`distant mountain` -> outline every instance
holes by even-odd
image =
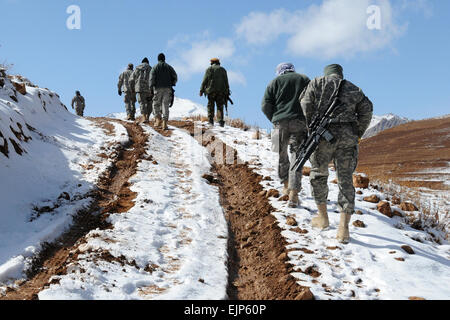
[[[392,128],[411,121],[409,119],[392,114],[386,114],[388,115],[378,116],[374,115],[372,121],[363,138],[369,138],[374,136],[385,130]]]

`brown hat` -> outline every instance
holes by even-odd
[[[220,60],[217,58],[213,58],[209,61],[211,61],[211,63],[220,63]]]

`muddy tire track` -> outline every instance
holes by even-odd
[[[240,164],[237,158],[237,151],[227,146],[213,135],[204,133],[206,129],[202,129],[202,145],[209,150],[213,158],[215,152],[223,148],[223,156],[231,152],[234,164],[226,164],[214,163],[211,168],[215,177],[208,179],[219,188],[221,204],[224,209],[229,228],[228,253],[229,259],[228,263],[229,277],[227,292],[229,299],[234,300],[313,300],[314,297],[309,288],[300,286],[292,275],[293,266],[288,263],[287,241],[281,234],[281,230],[273,214],[275,210],[270,204],[260,183],[263,177],[256,173],[249,167],[248,163]],[[168,122],[172,125],[188,131],[194,137],[194,122]]]
[[[145,158],[145,148],[148,138],[141,127],[134,123],[104,118],[89,118],[107,131],[112,131],[111,120],[124,125],[130,138],[129,142],[119,148],[115,156],[113,165],[100,179],[96,189],[91,194],[94,200],[90,207],[77,213],[74,217],[72,227],[53,243],[46,243],[38,256],[34,257],[31,266],[27,272],[28,280],[23,283],[16,288],[8,288],[5,296],[0,297],[0,300],[38,300],[38,293],[51,284],[51,277],[55,275],[63,275],[67,273],[67,265],[77,260],[79,252],[78,247],[85,242],[84,238],[90,231],[98,228],[102,230],[112,228],[111,224],[106,221],[109,213],[121,213],[126,212],[134,206],[133,200],[137,197],[130,189],[129,179],[136,173],[139,159]]]

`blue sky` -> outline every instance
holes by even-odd
[[[160,1],[138,0],[130,1],[78,0],[67,1],[61,0],[0,0],[1,19],[0,24],[0,62],[15,64],[11,72],[24,75],[37,84],[57,92],[68,107],[76,89],[80,90],[87,100],[86,116],[98,116],[124,111],[122,98],[117,95],[116,83],[119,75],[129,62],[139,64],[143,57],[149,57],[151,65],[155,64],[158,53],[165,52],[168,62],[176,68],[180,79],[176,88],[178,96],[206,105],[206,100],[198,95],[203,74],[211,57],[218,56],[229,73],[235,106],[230,109],[230,116],[242,118],[249,124],[269,128],[270,124],[261,111],[261,101],[267,84],[274,78],[275,67],[281,62],[293,62],[299,72],[313,78],[322,74],[323,67],[330,63],[342,63],[347,78],[362,88],[374,104],[375,114],[393,113],[413,119],[420,119],[449,114],[450,88],[447,74],[450,70],[448,34],[450,30],[450,1],[412,0],[391,0],[243,1],[179,1],[170,0]],[[65,10],[71,5],[78,5],[81,10],[81,30],[69,30],[65,24],[70,15]],[[366,22],[372,15],[365,10],[371,5],[378,6],[380,28],[369,29]]]

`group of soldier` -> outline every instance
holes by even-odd
[[[353,183],[353,174],[357,166],[359,147],[359,142],[370,124],[373,113],[373,104],[358,87],[349,81],[344,79],[343,69],[340,65],[334,64],[325,67],[324,76],[316,78],[311,81],[307,76],[295,72],[295,66],[290,63],[281,63],[276,70],[277,76],[267,87],[262,104],[262,110],[267,117],[274,125],[274,129],[272,133],[272,143],[279,151],[279,163],[278,172],[280,180],[284,187],[283,193],[289,196],[289,207],[297,207],[300,203],[298,195],[301,189],[302,177],[302,172],[291,170],[291,165],[295,159],[303,141],[307,138],[309,127],[314,118],[323,114],[329,106],[335,92],[339,91],[339,99],[342,105],[341,110],[332,120],[329,130],[334,138],[331,142],[322,138],[317,148],[310,158],[311,167],[310,178],[312,193],[318,209],[318,216],[312,219],[312,226],[323,230],[329,227],[328,211],[327,213],[329,164],[333,162],[336,171],[339,189],[338,202],[338,207],[340,211],[340,221],[337,234],[337,240],[342,243],[348,243],[350,239],[349,230],[349,222],[355,210],[355,189]]]
[[[332,161],[336,171],[339,189],[338,200],[338,207],[340,211],[340,221],[336,239],[342,243],[348,243],[350,239],[349,230],[349,222],[355,210],[355,189],[353,183],[353,174],[357,166],[360,140],[370,124],[373,113],[373,104],[358,87],[349,81],[344,79],[343,68],[336,63],[325,67],[324,76],[311,80],[305,75],[297,73],[292,63],[282,63],[276,67],[276,78],[270,82],[265,92],[262,104],[262,111],[273,124],[272,141],[274,148],[279,154],[278,174],[281,182],[284,186],[283,193],[289,197],[289,207],[295,208],[300,205],[299,193],[302,187],[302,171],[291,170],[291,165],[295,160],[302,142],[308,137],[308,129],[314,117],[323,114],[339,87],[339,99],[344,108],[332,121],[329,131],[336,138],[331,141],[322,139],[317,148],[310,158],[311,167],[310,178],[312,193],[318,209],[318,216],[312,219],[312,227],[323,229],[330,227],[327,210],[329,165]],[[161,126],[166,131],[169,117],[169,110],[174,100],[174,87],[177,82],[177,75],[174,69],[165,62],[165,56],[161,53],[158,57],[158,64],[152,68],[147,57],[134,71],[132,63],[119,77],[118,90],[119,95],[123,94],[128,120],[135,120],[135,101],[139,102],[144,121],[148,123],[152,110],[155,116],[155,127]],[[208,119],[210,124],[214,126],[215,106],[217,106],[217,116],[220,126],[224,126],[224,109],[231,93],[226,70],[220,64],[219,58],[212,58],[210,67],[206,71],[201,85],[200,96],[206,95],[208,99]],[[82,116],[85,103],[84,99],[77,90],[77,94],[71,104],[76,104],[77,114]]]
[[[120,96],[124,95],[124,99],[127,116],[127,120],[135,121],[136,109],[136,101],[140,106],[141,113],[144,119],[144,123],[149,123],[150,116],[153,112],[155,121],[154,123],[155,127],[160,127],[164,130],[168,130],[168,124],[170,109],[173,105],[175,92],[173,88],[176,84],[178,79],[177,73],[172,66],[166,63],[165,54],[161,53],[158,56],[158,62],[153,68],[150,66],[148,58],[144,58],[141,64],[134,69],[134,65],[130,63],[125,71],[120,74],[118,84],[118,93]],[[224,108],[227,104],[231,94],[227,72],[222,66],[218,58],[212,58],[210,61],[211,65],[206,71],[200,89],[200,96],[206,95],[208,102],[207,106],[208,114],[208,121],[210,125],[214,125],[215,114],[215,109],[217,106],[217,120],[223,128],[225,123],[224,116]],[[74,108],[78,116],[83,116],[85,107],[85,100],[78,90],[72,101],[72,108]]]
[[[158,55],[158,63],[152,68],[149,64],[148,58],[144,58],[141,64],[133,72],[133,65],[129,64],[128,69],[119,76],[118,89],[119,96],[124,94],[124,101],[128,120],[135,120],[135,115],[136,109],[135,105],[136,101],[140,104],[141,113],[144,118],[144,123],[149,123],[150,116],[153,110],[155,120],[154,127],[160,127],[164,130],[168,130],[169,110],[173,105],[174,101],[174,92],[173,87],[176,85],[178,78],[174,68],[165,62],[165,55],[162,53]],[[211,65],[206,72],[200,90],[200,96],[206,95],[208,98],[208,119],[210,124],[214,125],[215,109],[215,105],[217,105],[217,115],[219,123],[223,128],[224,124],[224,118],[223,109],[230,94],[228,78],[226,70],[220,66],[220,59],[214,58],[210,60]]]
[[[174,92],[173,88],[176,84],[178,80],[177,74],[172,66],[167,63],[164,53],[158,54],[158,62],[153,68],[150,66],[148,58],[144,58],[141,64],[133,70],[134,66],[130,63],[127,70],[120,74],[118,85],[118,93],[120,96],[124,95],[124,99],[127,116],[127,120],[135,120],[136,107],[135,106],[136,101],[139,103],[141,112],[144,119],[144,123],[149,123],[150,116],[153,112],[155,119],[155,127],[160,127],[164,130],[168,130],[169,110],[172,106],[174,101]]]

